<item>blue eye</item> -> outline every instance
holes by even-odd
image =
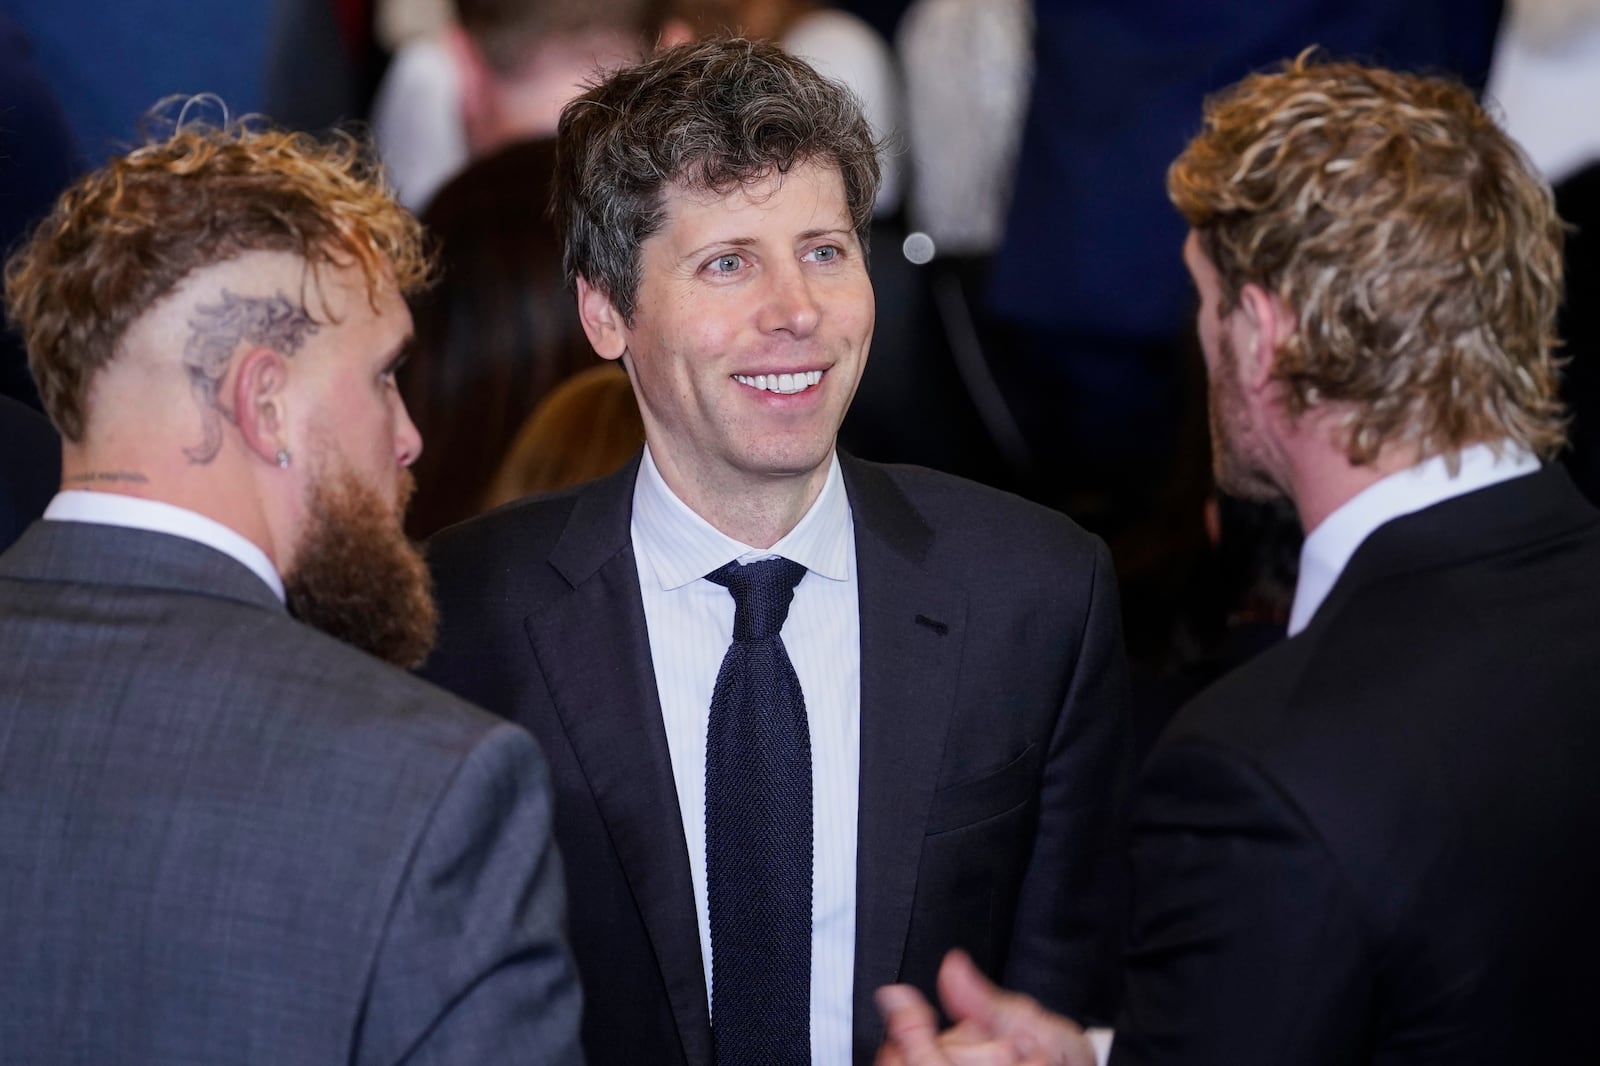
[[[842,255],[842,251],[839,247],[831,245],[822,245],[811,250],[804,258],[815,262],[824,263],[830,263],[835,261]]]
[[[743,263],[742,257],[731,253],[716,257],[710,262],[709,267],[714,273],[730,273],[739,269]]]

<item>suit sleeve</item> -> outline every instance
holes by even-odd
[[[1215,743],[1189,739],[1158,747],[1141,781],[1132,842],[1134,898],[1126,998],[1113,1047],[1112,1066],[1177,1063],[1187,1066],[1329,1066],[1370,1062],[1372,965],[1371,938],[1349,886],[1319,837],[1289,797],[1247,759]]]
[[[564,937],[565,903],[560,860],[553,844],[548,776],[534,741],[519,729],[508,725],[491,730],[462,763],[423,832],[393,907],[375,965],[354,1061],[367,1066],[492,1062],[562,1066],[582,1063],[579,1049],[580,991]]]
[[[1087,1022],[1112,1018],[1120,985],[1118,963],[1126,876],[1122,853],[1126,807],[1132,772],[1132,752],[1128,713],[1128,681],[1117,592],[1109,552],[1097,541],[1081,632],[1064,638],[1077,640],[1077,653],[1043,767],[1039,819],[1030,861],[1022,883],[1003,983],[1034,996],[1048,1007]]]

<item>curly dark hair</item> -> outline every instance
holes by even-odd
[[[666,49],[640,64],[617,72],[567,105],[560,119],[554,212],[564,240],[563,265],[569,286],[578,275],[606,295],[624,318],[632,321],[639,282],[641,244],[663,226],[665,191],[672,185],[721,193],[819,159],[838,167],[855,230],[864,250],[879,182],[878,146],[851,92],[772,43],[738,38],[720,38]]]

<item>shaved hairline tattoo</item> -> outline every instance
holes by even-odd
[[[280,290],[274,296],[242,296],[223,289],[217,303],[197,305],[194,316],[189,319],[191,334],[184,348],[184,361],[203,420],[204,438],[201,444],[183,451],[192,463],[203,464],[214,459],[222,444],[221,417],[235,423],[235,414],[220,400],[220,388],[234,353],[241,342],[270,349],[291,357],[319,327],[305,308]]]

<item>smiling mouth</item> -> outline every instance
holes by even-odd
[[[756,375],[732,375],[735,380],[744,385],[761,390],[786,395],[798,393],[820,382],[824,373],[820,369],[805,372]]]

